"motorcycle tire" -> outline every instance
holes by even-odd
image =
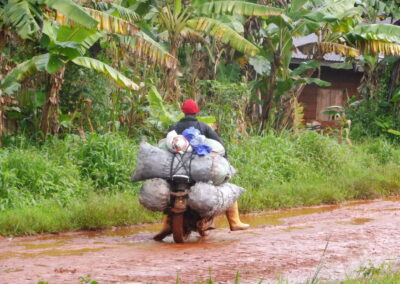
[[[183,243],[189,238],[190,232],[185,227],[184,216],[183,212],[179,214],[173,214],[172,217],[172,232],[175,243]]]

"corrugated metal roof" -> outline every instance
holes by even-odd
[[[296,47],[312,43],[314,43],[318,42],[318,38],[316,34],[314,33],[309,35],[301,37],[293,37],[293,42]],[[339,54],[331,53],[327,53],[329,54],[325,54],[323,58],[326,63],[336,63],[343,62],[345,61],[345,57]],[[293,59],[302,60],[307,60],[311,58],[307,55],[303,54],[300,50],[296,49],[292,56]],[[378,20],[377,23],[386,24],[384,23],[389,24],[393,21],[390,17],[381,21]],[[378,57],[383,58],[383,55]],[[365,22],[361,25],[366,24]]]
[[[294,44],[296,47],[301,46],[306,44],[315,43],[318,41],[317,35],[313,33],[307,36],[301,37],[294,37],[293,40]],[[336,63],[345,61],[345,57],[342,56],[338,54],[333,53],[329,53],[324,55],[324,61],[329,62]],[[292,58],[297,59],[301,59],[306,60],[311,58],[307,55],[304,54],[299,50],[298,49],[293,53]]]

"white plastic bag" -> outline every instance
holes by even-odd
[[[178,135],[175,130],[168,133],[166,139],[166,144],[169,151],[173,153],[178,153],[182,154],[186,152],[191,150],[190,144],[189,143],[183,135]]]
[[[223,145],[219,142],[213,139],[206,138],[204,142],[205,145],[209,146],[212,150],[212,152],[214,152],[222,156],[226,155],[225,154],[225,149]]]

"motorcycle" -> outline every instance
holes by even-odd
[[[215,228],[213,225],[214,217],[202,217],[188,206],[188,196],[191,186],[195,183],[186,175],[174,175],[168,180],[171,186],[170,197],[170,203],[165,213],[169,216],[170,227],[172,232],[173,238],[176,243],[182,243],[188,240],[188,239],[192,231],[197,232],[203,237],[207,235],[207,231]]]

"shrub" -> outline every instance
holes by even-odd
[[[0,209],[28,203],[33,204],[42,199],[56,198],[58,202],[63,203],[71,197],[83,194],[88,186],[87,182],[80,179],[79,169],[71,163],[64,164],[48,158],[46,154],[34,148],[26,149],[4,150],[0,152]]]
[[[84,178],[90,178],[95,188],[100,189],[122,188],[131,187],[130,178],[132,170],[135,166],[137,148],[137,144],[125,137],[115,134],[108,134],[102,135],[92,134],[87,137],[87,141],[82,143],[74,154],[76,162],[79,167]]]
[[[363,145],[366,152],[369,154],[381,164],[385,164],[390,162],[399,163],[400,163],[400,151],[393,146],[393,144],[389,143],[387,140],[383,139],[377,139],[368,142]]]

